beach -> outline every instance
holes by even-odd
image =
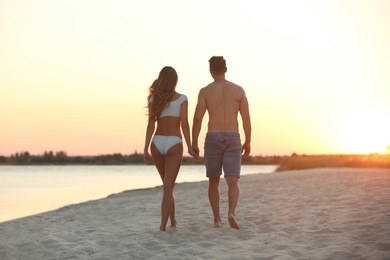
[[[177,184],[175,188],[177,228],[168,227],[166,232],[159,232],[160,219],[161,187],[129,191],[111,195],[106,198],[68,206],[52,211],[28,217],[0,223],[0,259],[198,259],[390,259],[390,169],[364,168],[321,168],[314,169],[247,175],[241,177],[241,195],[236,215],[240,230],[229,228],[227,220],[227,190],[225,182],[221,179],[221,213],[223,224],[221,228],[212,228],[213,217],[207,196],[208,181]]]

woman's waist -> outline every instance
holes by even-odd
[[[156,131],[154,135],[159,136],[174,136],[182,138],[180,137],[182,137],[180,132],[170,132],[160,131]]]

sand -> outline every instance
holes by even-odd
[[[159,232],[160,218],[161,187],[143,190],[129,191],[112,195],[107,198],[69,206],[50,212],[6,222],[0,223],[0,259],[213,259],[390,259],[390,169],[323,168],[266,174],[258,174],[241,176],[241,195],[236,217],[240,226],[239,230],[229,228],[227,217],[227,199],[225,182],[221,182],[221,212],[224,225],[220,228],[212,228],[212,215],[207,196],[207,182],[188,183],[178,184],[175,188],[178,228],[167,228],[167,232]]]

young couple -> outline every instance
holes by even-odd
[[[176,227],[174,190],[175,181],[181,165],[183,153],[183,147],[181,133],[182,131],[190,156],[199,157],[198,139],[204,114],[207,110],[209,117],[208,128],[204,145],[204,158],[206,169],[206,175],[209,179],[208,195],[214,218],[214,227],[221,227],[219,182],[223,169],[228,189],[228,220],[231,228],[240,229],[235,217],[235,213],[240,194],[240,188],[239,183],[242,153],[248,156],[250,152],[251,130],[251,123],[248,102],[243,88],[225,79],[226,67],[226,62],[222,56],[213,56],[209,61],[211,75],[215,81],[200,90],[193,120],[192,135],[192,144],[190,136],[190,129],[188,121],[188,102],[186,96],[175,91],[178,78],[176,71],[171,67],[164,67],[157,78],[149,89],[148,104],[148,114],[149,118],[146,133],[144,152],[144,162],[149,165],[151,161],[149,150],[149,145],[153,160],[163,182],[163,196],[161,206],[161,221],[160,230],[165,232],[168,219],[170,217],[172,227]],[[242,145],[239,134],[238,113],[240,113],[245,137],[245,141]],[[157,129],[154,128],[157,121]]]

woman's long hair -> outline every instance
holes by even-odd
[[[174,68],[169,66],[165,66],[160,72],[158,77],[149,88],[149,94],[147,98],[148,105],[150,105],[149,117],[157,118],[165,108],[166,108],[175,92],[176,85],[178,81],[178,76]]]

